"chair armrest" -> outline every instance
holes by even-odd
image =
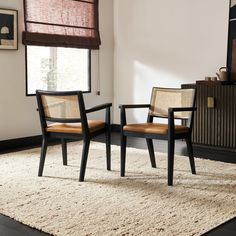
[[[174,134],[175,121],[173,120],[175,120],[174,113],[177,112],[195,111],[198,109],[195,107],[171,107],[173,108],[168,108],[168,124],[169,134],[167,135],[171,136],[175,135]],[[193,125],[190,125],[190,130],[192,126]]]
[[[150,104],[123,104],[119,105],[119,108],[122,109],[137,108],[149,108],[150,106]]]
[[[93,112],[107,108],[108,108],[112,106],[112,103],[106,103],[104,104],[98,105],[88,109],[86,109],[86,113],[90,113]]]
[[[176,112],[191,111],[195,111],[198,109],[195,107],[177,107],[175,108],[170,108],[169,107],[168,112]]]
[[[125,109],[136,108],[149,108],[150,106],[150,104],[121,104],[123,105],[119,105],[119,107],[121,110],[120,114],[121,130],[121,132],[123,128],[121,128],[127,124],[126,119],[126,113]]]

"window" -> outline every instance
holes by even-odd
[[[27,71],[27,95],[34,94],[36,89],[51,90],[77,90],[90,91],[90,50],[95,49],[99,49],[101,42],[99,30],[99,23],[98,0],[24,0],[24,30],[22,34],[22,42],[26,45]]]
[[[79,49],[73,48],[53,47],[31,46],[27,46],[27,86],[26,90],[28,95],[35,95],[35,92],[37,89],[54,91],[60,91],[81,90],[85,92],[91,92],[90,64],[91,58],[89,49]]]

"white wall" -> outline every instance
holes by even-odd
[[[206,76],[214,76],[219,67],[225,66],[226,62],[227,46],[228,20],[229,2],[224,0],[131,0],[114,0],[114,37],[115,41],[114,62],[114,123],[119,123],[119,112],[118,105],[123,103],[149,103],[151,90],[152,86],[178,87],[183,83],[191,83],[197,80],[202,80]],[[129,121],[144,121],[146,118],[146,111],[142,109],[129,113]]]
[[[41,133],[39,123],[38,115],[36,111],[36,97],[25,97],[25,52],[24,47],[21,42],[21,34],[23,27],[23,1],[17,0],[12,0],[8,1],[4,0],[0,0],[0,8],[9,8],[19,10],[19,30],[19,50],[15,51],[0,50],[0,130],[0,140],[4,140],[17,138],[37,135]],[[98,52],[92,52],[92,94],[85,94],[85,102],[87,106],[90,106],[105,102],[112,102],[113,86],[113,34],[113,1],[109,0],[100,0],[100,29],[102,44],[98,57]],[[101,96],[97,96],[96,92],[98,84],[99,73],[100,75],[100,80]],[[94,116],[99,119],[103,114],[99,114]]]
[[[114,110],[114,123],[119,123],[119,112],[118,105],[122,103],[148,103],[152,86],[179,86],[183,83],[190,83],[203,78],[207,75],[213,76],[218,68],[226,64],[228,20],[228,1],[222,0],[144,0],[100,0],[100,29],[102,41],[102,45],[98,55],[97,51],[93,52],[92,59],[92,93],[85,95],[86,106],[90,106],[114,100],[113,106]],[[21,42],[21,35],[23,23],[22,1],[16,0],[0,0],[0,8],[10,8],[19,10],[19,51],[6,51],[0,50],[0,69],[1,73],[0,80],[0,140],[12,139],[40,134],[40,130],[35,97],[25,97],[25,54],[24,47]],[[144,120],[146,115],[143,110],[132,112],[129,117],[132,120]],[[101,90],[101,96],[96,96],[96,91],[99,86]],[[115,44],[113,44],[113,28],[114,30],[114,38]],[[102,114],[97,114],[96,118],[100,118]],[[100,76],[100,87],[97,81]],[[114,11],[114,23],[113,20],[113,9]]]

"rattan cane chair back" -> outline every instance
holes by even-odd
[[[194,103],[194,99],[195,91],[194,89],[180,89],[166,88],[162,88],[154,87],[152,90],[151,100],[149,112],[149,115],[157,117],[162,117],[167,118],[168,116],[168,108],[173,107],[192,107]],[[180,119],[189,119],[191,115],[192,112],[178,112],[176,113],[175,114],[175,118]]]
[[[80,119],[80,111],[79,104],[78,95],[61,96],[55,95],[42,95],[42,104],[44,109],[45,117],[49,118],[58,119]]]

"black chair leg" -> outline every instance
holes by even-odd
[[[45,160],[47,149],[47,144],[48,146],[46,138],[43,138],[42,143],[41,152],[40,161],[38,173],[38,176],[42,176],[44,166]]]
[[[150,158],[151,164],[152,167],[155,168],[156,168],[156,164],[154,150],[153,143],[152,139],[146,139],[147,144]]]
[[[65,140],[66,139],[61,139],[62,149],[63,164],[63,165],[67,165],[67,144]]]
[[[175,140],[173,139],[169,139],[168,142],[168,186],[172,186],[173,184],[173,176],[174,160],[174,156]]]
[[[105,134],[106,136],[106,156],[107,166],[107,170],[111,170],[111,135],[110,128],[107,128],[107,130]]]
[[[124,177],[125,175],[125,170],[126,154],[126,149],[127,137],[122,135],[121,136],[121,177]]]
[[[193,150],[192,144],[191,137],[187,137],[189,138],[186,138],[186,142],[188,151],[190,164],[191,168],[192,174],[196,174],[195,163],[194,159]]]
[[[80,175],[79,180],[80,182],[84,181],[85,172],[87,163],[88,154],[89,150],[90,140],[88,139],[86,140],[84,140],[82,155],[81,164],[80,171]]]

